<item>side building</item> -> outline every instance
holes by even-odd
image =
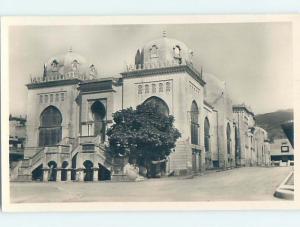
[[[9,159],[10,175],[11,179],[15,179],[17,176],[17,171],[24,157],[24,150],[26,138],[26,118],[21,116],[14,116],[10,115],[9,118]]]
[[[270,145],[267,132],[263,129],[259,127],[255,126],[255,115],[249,106],[247,106],[244,104],[240,104],[238,105],[233,105],[233,113],[237,130],[237,134],[238,136],[237,140],[238,142],[237,146],[238,154],[238,161],[237,165],[242,166],[270,166]]]
[[[273,166],[290,166],[294,165],[294,152],[293,148],[290,143],[288,139],[282,138],[284,139],[275,139],[273,143],[270,144],[271,154],[271,162]]]

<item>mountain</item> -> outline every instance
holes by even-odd
[[[255,116],[256,121],[256,125],[265,129],[268,133],[269,138],[272,142],[275,139],[282,138],[286,138],[286,137],[281,127],[281,124],[287,121],[292,120],[293,120],[293,111],[292,109],[289,109],[285,110],[279,110],[275,112],[267,113],[263,114],[259,114]]]

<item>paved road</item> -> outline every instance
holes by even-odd
[[[241,168],[218,172],[210,172],[202,176],[197,176],[192,179],[176,178],[177,177],[158,179],[152,179],[141,182],[111,182],[79,183],[67,182],[35,183],[11,183],[11,200],[16,203],[31,202],[61,202],[124,201],[231,201],[276,200],[273,194],[277,186],[282,182],[292,169],[291,167],[274,167],[270,168],[258,167],[251,167],[247,168]]]

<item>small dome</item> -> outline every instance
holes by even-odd
[[[160,63],[162,64],[176,62],[179,64],[183,64],[192,63],[192,57],[193,53],[184,43],[179,41],[175,39],[167,38],[164,31],[163,37],[151,41],[144,45],[141,51],[138,49],[135,59],[135,65],[159,64]]]
[[[85,76],[90,79],[95,78],[97,74],[97,70],[93,64],[88,64],[88,63],[84,57],[79,54],[72,51],[72,49],[68,49],[70,50],[65,54],[57,56],[51,57],[47,62],[44,67],[44,76],[49,76],[66,75],[72,73],[81,77]]]

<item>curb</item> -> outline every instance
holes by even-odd
[[[274,195],[275,197],[287,200],[294,200],[294,185],[288,185],[286,184],[287,182],[294,173],[294,171],[292,171],[284,180],[276,190],[275,189]]]

